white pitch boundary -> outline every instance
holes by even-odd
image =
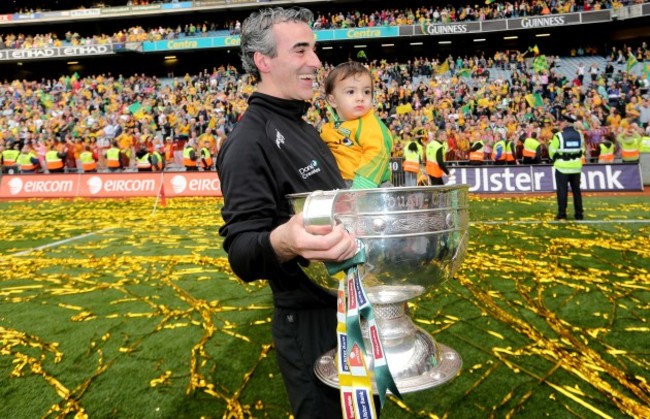
[[[550,224],[568,224],[572,223],[581,224],[650,224],[650,219],[631,220],[627,219],[621,220],[564,220],[560,221],[556,220],[532,220],[510,221],[480,221],[470,222],[470,225],[498,225],[507,224],[518,225],[516,224],[525,225]]]
[[[14,253],[9,256],[23,256],[39,250],[54,247],[85,238],[93,235],[100,234],[104,232],[109,231],[115,227],[108,227],[101,230],[94,232],[87,233],[47,244],[29,249],[15,253]]]

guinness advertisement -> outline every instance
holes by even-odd
[[[108,44],[106,45],[72,46],[43,48],[0,50],[0,61],[26,60],[33,59],[37,60],[41,59],[54,58],[79,57],[85,56],[104,55],[114,54],[114,45]]]
[[[481,26],[480,22],[457,22],[459,23],[447,24],[435,24],[423,23],[419,26],[414,26],[414,35],[445,35],[464,34],[481,31]]]
[[[509,30],[526,29],[537,29],[544,28],[561,27],[567,25],[580,24],[580,14],[575,13],[573,14],[567,14],[544,16],[533,16],[520,19],[511,19],[507,20],[507,25]]]

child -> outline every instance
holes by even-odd
[[[392,137],[387,127],[372,111],[373,91],[373,84],[370,70],[360,63],[351,61],[339,65],[330,72],[324,82],[326,99],[333,119],[322,127],[321,136],[333,153],[342,176],[349,188],[356,189],[375,188],[379,186],[390,186],[391,172],[389,163],[393,142]]]

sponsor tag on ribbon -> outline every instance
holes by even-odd
[[[339,281],[337,308],[337,340],[338,344],[336,361],[339,378],[342,411],[345,419],[355,419],[364,418],[373,419],[377,417],[377,411],[374,402],[372,387],[372,381],[374,376],[382,407],[385,401],[386,393],[389,389],[396,396],[401,397],[390,372],[381,341],[379,327],[375,320],[372,306],[364,290],[359,270],[359,266],[365,263],[365,252],[363,244],[359,241],[359,251],[355,256],[353,265],[342,263],[338,267],[346,266],[346,276]],[[371,352],[367,353],[361,329],[361,317],[367,321]],[[374,368],[374,375],[370,371],[366,356],[372,356]],[[330,274],[335,273],[337,268],[331,264],[328,268]]]

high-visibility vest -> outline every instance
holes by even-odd
[[[469,160],[472,161],[478,161],[482,162],[484,159],[484,154],[485,154],[483,141],[480,140],[472,144],[472,148],[475,144],[480,144],[481,146],[480,148],[476,150],[469,153]]]
[[[527,137],[529,138],[526,138],[523,144],[523,151],[522,153],[523,157],[534,158],[536,157],[537,151],[540,146],[540,142],[536,139],[531,137]]]
[[[432,140],[427,144],[426,149],[426,155],[427,159],[426,166],[426,170],[427,174],[433,177],[440,178],[445,174],[437,162],[436,157],[438,150],[442,149],[443,145],[436,140]],[[444,152],[443,154],[443,160],[444,158]]]
[[[110,168],[119,168],[121,167],[120,158],[120,149],[115,147],[113,147],[106,151],[106,159],[107,167]]]
[[[96,170],[96,161],[94,160],[92,152],[88,151],[85,151],[80,154],[80,160],[82,164],[82,168],[84,172],[88,172]]]
[[[16,161],[21,171],[33,171],[36,169],[36,165],[32,161],[33,158],[36,159],[36,155],[31,151],[27,153],[20,153]]]
[[[572,128],[568,128],[555,134],[549,146],[549,155],[554,160],[553,165],[555,169],[564,174],[573,174],[580,173],[583,165],[584,141],[582,134]]]
[[[162,171],[164,168],[164,161],[162,155],[157,151],[155,151],[152,153],[156,160],[156,161],[155,165],[151,165],[154,170]]]
[[[643,136],[641,140],[641,141],[639,149],[641,153],[650,153],[650,136]]]
[[[517,157],[513,154],[512,147],[512,141],[508,140],[505,140],[505,159],[507,162],[511,162],[515,161],[515,157]]]
[[[410,141],[407,145],[404,150],[404,161],[402,167],[405,172],[419,173],[420,169],[420,155],[419,151],[413,151],[409,150],[408,145],[414,141]]]
[[[16,161],[20,153],[18,150],[14,149],[7,149],[2,152],[3,164],[3,166],[14,166],[16,165]]]
[[[191,159],[191,153],[194,149],[190,146],[188,146],[184,148],[183,153],[183,163],[185,167],[196,167],[197,165],[197,161]]]
[[[208,169],[212,168],[213,160],[212,162],[212,157],[210,151],[205,147],[204,146],[201,150],[202,166],[204,169]]]
[[[621,147],[621,157],[624,162],[635,162],[639,160],[640,156],[639,148],[640,136],[637,134],[631,137],[625,137],[623,133],[617,136],[617,140]]]
[[[151,169],[152,166],[150,160],[150,155],[151,154],[147,153],[146,154],[139,158],[138,157],[137,164],[137,168],[140,170],[147,170]]]
[[[56,170],[60,169],[64,167],[64,164],[62,160],[58,155],[58,152],[55,150],[51,150],[46,153],[45,158],[48,170]]]
[[[598,163],[609,163],[613,162],[614,158],[614,148],[615,148],[613,143],[608,143],[611,145],[607,146],[605,143],[601,143],[600,145],[599,143],[599,150],[600,150],[598,159]]]

